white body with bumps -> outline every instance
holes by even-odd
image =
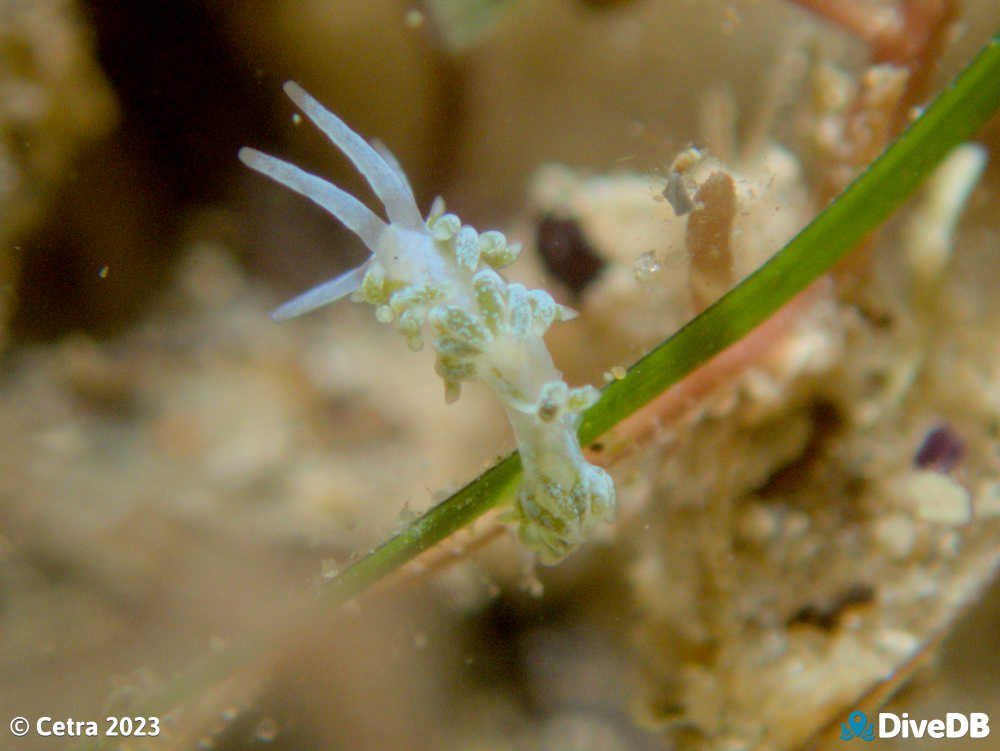
[[[607,473],[585,461],[576,434],[581,413],[595,402],[599,393],[591,386],[569,389],[554,365],[542,337],[552,322],[571,318],[576,314],[555,302],[548,293],[507,282],[494,270],[514,261],[521,248],[496,231],[480,233],[445,211],[439,198],[425,221],[421,218],[411,189],[395,158],[384,149],[376,150],[292,81],[284,90],[363,174],[387,209],[388,224],[348,193],[287,163],[249,148],[240,149],[242,162],[319,204],[360,237],[374,254],[364,264],[295,298],[272,314],[278,320],[298,315],[346,296],[375,305],[377,320],[394,325],[413,349],[420,349],[427,334],[437,354],[436,369],[444,381],[447,402],[457,400],[462,380],[478,377],[492,387],[505,406],[519,446],[524,475],[513,512],[520,539],[546,563],[555,563],[586,539],[597,524],[614,516],[615,488]]]

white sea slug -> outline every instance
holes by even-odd
[[[393,324],[415,351],[421,348],[426,334],[437,353],[436,370],[444,381],[446,402],[457,400],[462,380],[478,377],[491,386],[503,403],[515,433],[524,473],[511,518],[519,523],[519,538],[546,563],[555,563],[587,538],[597,524],[612,517],[615,506],[615,490],[608,473],[584,460],[576,433],[581,413],[595,402],[599,393],[591,386],[569,389],[554,365],[542,337],[551,322],[573,318],[576,313],[556,303],[547,292],[508,282],[494,270],[514,261],[521,249],[496,231],[479,232],[445,211],[442,199],[436,199],[425,222],[421,217],[411,188],[396,159],[384,147],[369,144],[294,82],[287,82],[283,90],[356,166],[385,207],[388,224],[349,193],[290,164],[247,147],[240,150],[239,157],[247,165],[320,205],[361,238],[373,254],[365,263],[289,301],[271,315],[276,320],[288,319],[346,296],[375,305],[378,321]]]

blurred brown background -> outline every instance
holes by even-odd
[[[864,46],[780,0],[528,1],[499,3],[496,19],[467,41],[443,12],[401,0],[273,0],[221,1],[0,0],[0,391],[0,704],[9,715],[99,718],[235,639],[287,630],[293,613],[302,629],[235,681],[211,687],[203,716],[195,703],[155,748],[537,748],[659,748],[662,739],[637,727],[627,709],[634,675],[627,623],[631,607],[618,554],[583,556],[544,574],[544,598],[509,540],[478,562],[357,612],[320,617],[307,606],[323,559],[342,563],[389,532],[404,502],[422,509],[444,488],[455,488],[512,445],[494,404],[477,392],[446,412],[430,366],[346,303],[324,320],[278,329],[265,316],[275,302],[359,261],[363,249],[322,212],[241,167],[236,150],[248,144],[312,169],[368,201],[367,187],[306,120],[296,125],[280,84],[293,78],[363,135],[384,140],[403,164],[424,211],[437,193],[473,227],[504,227],[523,211],[528,177],[542,162],[659,175],[679,149],[700,140],[698,112],[707,85],[727,81],[741,110],[751,111],[784,45],[805,27],[822,36],[823,53],[852,71],[864,63]],[[945,642],[932,683],[915,683],[902,711],[1000,707],[996,639],[1000,594],[995,586]],[[933,88],[941,87],[1000,24],[994,0],[968,0],[958,36],[942,57]],[[12,749],[60,747],[35,737],[1,744]],[[995,120],[984,139],[995,156],[1000,134]],[[994,157],[984,180],[996,192],[998,173]]]

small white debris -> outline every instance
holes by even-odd
[[[276,739],[279,730],[277,722],[273,718],[265,717],[258,722],[255,731],[255,740],[262,743],[270,743]]]
[[[640,255],[635,261],[633,265],[633,273],[637,282],[644,283],[651,281],[654,276],[660,271],[661,267],[654,253],[650,251]]]
[[[774,376],[762,368],[750,368],[745,373],[742,385],[751,401],[759,407],[783,403],[784,394],[781,386]]]
[[[968,523],[972,515],[972,506],[969,492],[962,486],[947,476],[932,470],[917,470],[905,474],[893,483],[893,489],[898,501],[911,508],[919,519],[930,522],[958,525]]]
[[[876,640],[879,647],[897,657],[904,657],[912,655],[916,653],[920,646],[920,641],[917,636],[909,632],[896,629],[884,629],[877,635]]]
[[[411,9],[406,12],[405,19],[406,26],[412,29],[420,28],[425,23],[425,16],[419,9]]]
[[[962,144],[954,149],[932,175],[924,189],[923,194],[906,227],[904,245],[910,267],[917,283],[926,287],[940,277],[951,255],[955,230],[962,211],[986,164],[988,151],[979,144]]]
[[[809,531],[811,524],[811,520],[808,514],[802,511],[797,510],[789,511],[784,520],[783,533],[789,540],[800,538]]]
[[[916,537],[915,525],[910,517],[903,513],[895,513],[878,521],[874,526],[874,533],[876,538],[889,553],[896,558],[901,559],[908,557],[913,549]]]
[[[321,576],[324,581],[329,581],[337,577],[340,571],[340,567],[336,559],[330,558],[326,558],[321,561]]]
[[[210,651],[216,654],[222,653],[228,649],[228,642],[224,637],[216,636],[211,636],[209,640],[209,647]]]
[[[760,504],[754,504],[742,515],[740,530],[744,537],[757,544],[763,544],[773,539],[779,530],[779,520],[772,509]]]

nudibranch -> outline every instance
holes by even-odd
[[[547,292],[507,282],[496,270],[515,261],[521,248],[497,231],[479,232],[445,210],[443,201],[437,197],[426,220],[422,219],[409,183],[396,158],[380,144],[371,145],[291,80],[283,87],[289,97],[357,167],[385,208],[388,224],[353,196],[334,185],[291,164],[244,146],[238,156],[246,165],[318,204],[361,238],[372,254],[365,263],[294,298],[271,314],[276,321],[294,317],[347,296],[374,305],[377,321],[393,325],[406,339],[411,349],[420,350],[427,335],[436,353],[436,371],[444,381],[446,402],[456,401],[462,381],[478,377],[490,386],[503,404],[516,436],[524,475],[509,518],[517,523],[519,539],[545,563],[556,563],[589,537],[596,526],[614,515],[616,490],[608,473],[584,460],[576,433],[582,413],[598,399],[598,392],[592,385],[570,389],[555,366],[542,337],[552,322],[569,320],[577,314],[554,301]]]

